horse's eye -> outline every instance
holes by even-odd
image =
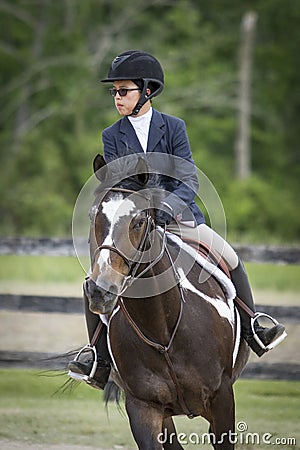
[[[143,226],[146,220],[146,218],[141,218],[138,222],[134,224],[133,229],[137,231],[141,229]]]

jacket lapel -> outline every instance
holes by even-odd
[[[147,152],[152,152],[165,134],[165,123],[163,119],[161,114],[157,111],[153,109],[153,115],[151,121],[149,132],[148,143],[147,148]],[[120,129],[120,140],[124,143],[125,147],[136,152],[144,153],[133,127],[127,117],[125,117],[121,120]]]
[[[152,152],[165,134],[165,124],[163,120],[162,115],[157,111],[153,109],[153,115],[151,121],[148,140],[147,151],[148,152]]]
[[[127,150],[135,152],[140,152],[144,153],[138,138],[135,132],[135,131],[127,117],[125,117],[121,120],[120,127],[120,139],[124,144]]]

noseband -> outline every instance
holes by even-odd
[[[146,217],[147,221],[142,238],[137,249],[135,254],[131,260],[120,250],[116,246],[112,245],[101,245],[96,248],[93,258],[93,262],[95,261],[95,257],[96,253],[104,249],[108,250],[115,253],[121,257],[125,263],[129,268],[129,272],[126,278],[127,282],[126,285],[126,289],[129,286],[128,279],[136,277],[140,278],[143,275],[155,265],[159,262],[163,255],[165,247],[166,239],[165,233],[163,234],[162,241],[162,245],[161,250],[159,254],[149,265],[138,274],[137,272],[142,263],[143,252],[144,252],[147,239],[152,226],[154,226],[154,222],[151,216],[150,211],[149,206],[146,210]],[[106,190],[108,191],[123,192],[140,196],[149,202],[150,202],[150,198],[148,196],[144,195],[137,191],[121,188],[111,188]],[[124,286],[122,291],[125,291]]]

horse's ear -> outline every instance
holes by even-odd
[[[138,159],[138,161],[135,169],[136,173],[136,177],[141,184],[144,185],[146,184],[149,178],[148,166],[147,163],[144,158],[139,156]]]
[[[94,159],[93,164],[93,166],[94,172],[97,178],[102,182],[104,181],[107,175],[106,161],[105,160],[103,156],[99,154],[98,153]],[[103,167],[105,167],[105,169],[101,170]]]

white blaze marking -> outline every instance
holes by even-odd
[[[234,315],[231,307],[224,302],[221,298],[212,298],[203,293],[194,287],[190,281],[186,277],[184,272],[182,268],[178,268],[178,272],[180,277],[180,283],[183,288],[188,290],[194,293],[208,302],[213,305],[218,312],[220,316],[226,318],[233,327],[234,321]]]
[[[102,245],[113,245],[113,231],[115,226],[119,221],[123,217],[130,215],[131,213],[136,207],[133,201],[128,198],[123,198],[122,193],[120,195],[108,201],[102,203],[102,212],[106,217],[109,223],[109,228],[108,233],[104,240]],[[108,249],[104,249],[99,252],[97,263],[99,267],[99,272],[105,268],[110,263],[109,258],[110,252]]]

